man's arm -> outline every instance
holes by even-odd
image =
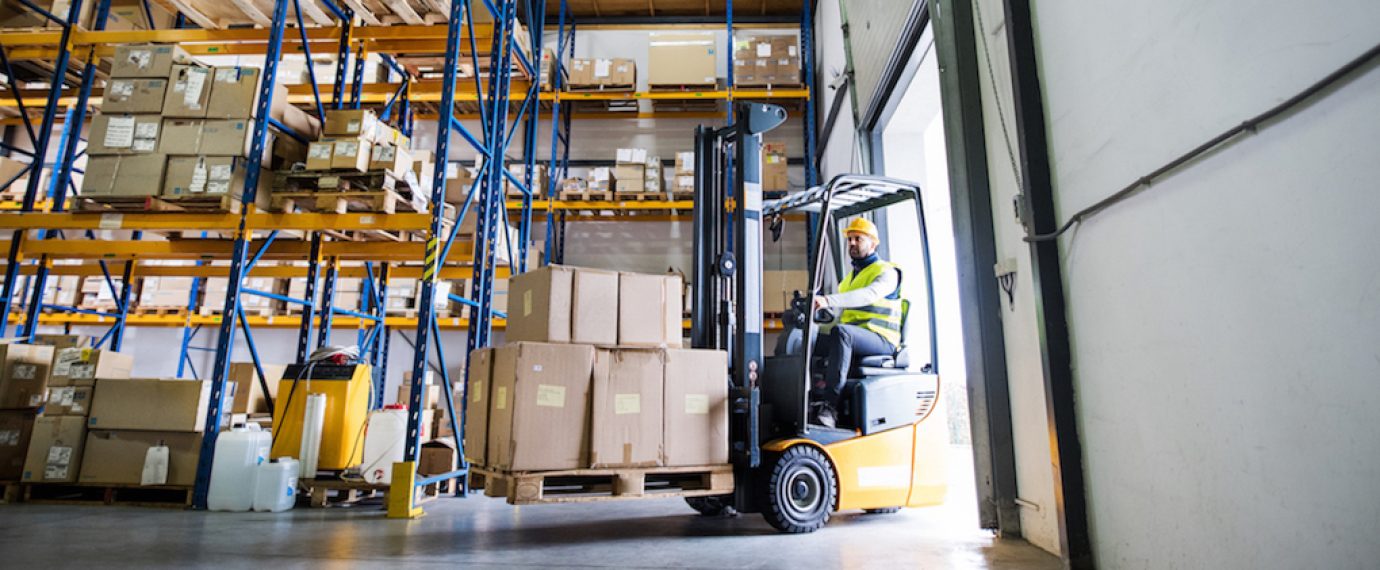
[[[838,293],[823,296],[828,307],[847,309],[868,306],[885,297],[897,289],[899,282],[899,276],[896,269],[891,269],[880,274],[874,282],[865,287],[844,293]]]

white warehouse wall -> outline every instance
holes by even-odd
[[[1372,248],[1379,242],[1376,145],[1380,124],[1380,74],[1375,63],[1294,113],[1171,174],[1133,198],[1102,212],[1062,239],[1061,246],[1093,547],[1097,566],[1109,568],[1365,568],[1380,556],[1380,500],[1375,411],[1380,399],[1380,267]],[[1038,60],[1059,220],[1096,201],[1190,148],[1295,94],[1373,45],[1380,4],[1366,0],[1297,4],[1227,0],[1209,3],[1174,0],[1151,5],[1040,3],[1034,9]],[[980,0],[998,85],[983,87],[999,253],[1020,263],[1016,311],[1005,322],[1023,497],[1032,467],[1019,454],[1035,451],[1022,435],[1044,440],[1044,426],[1022,412],[1032,395],[1018,389],[1028,368],[1038,374],[1039,359],[1026,359],[1039,337],[1029,314],[1029,253],[1006,209],[1015,188],[996,112],[1013,115],[1000,1]],[[1042,528],[1023,516],[1028,536],[1043,547]]]

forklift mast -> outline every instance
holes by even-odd
[[[760,464],[758,437],[759,382],[763,364],[762,253],[762,171],[761,156],[762,134],[784,123],[787,112],[779,106],[757,103],[739,102],[735,104],[735,123],[722,128],[699,126],[696,130],[695,186],[693,224],[693,289],[691,347],[728,351],[731,389],[730,451],[736,463],[754,468]]]

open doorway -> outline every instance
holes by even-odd
[[[875,174],[917,182],[922,190],[923,220],[916,220],[917,213],[911,208],[888,208],[881,226],[890,243],[904,243],[902,233],[923,223],[928,233],[933,292],[922,291],[923,279],[902,280],[903,295],[913,299],[934,294],[938,371],[941,379],[942,407],[935,412],[945,414],[948,426],[948,494],[943,507],[945,518],[960,528],[978,528],[977,502],[959,292],[953,213],[951,205],[945,133],[940,93],[940,78],[932,31],[926,26],[869,139],[869,149]],[[925,259],[919,248],[892,247],[888,255],[908,273],[918,275],[924,270]],[[907,327],[911,344],[928,341],[924,327]],[[922,322],[912,317],[909,323]]]

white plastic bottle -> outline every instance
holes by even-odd
[[[266,462],[257,466],[258,476],[253,502],[253,510],[259,512],[280,512],[292,509],[296,503],[299,465],[297,461],[290,457],[271,462]]]
[[[364,440],[363,461],[361,469],[362,475],[366,482],[373,484],[390,484],[394,463],[404,461],[405,437],[408,419],[408,412],[405,406],[400,404],[393,404],[371,413],[369,418]]]
[[[252,424],[248,427],[236,428],[220,434],[216,443],[207,502],[208,509],[214,511],[249,511],[252,506],[256,486],[257,466],[267,461],[271,444],[271,435]]]

